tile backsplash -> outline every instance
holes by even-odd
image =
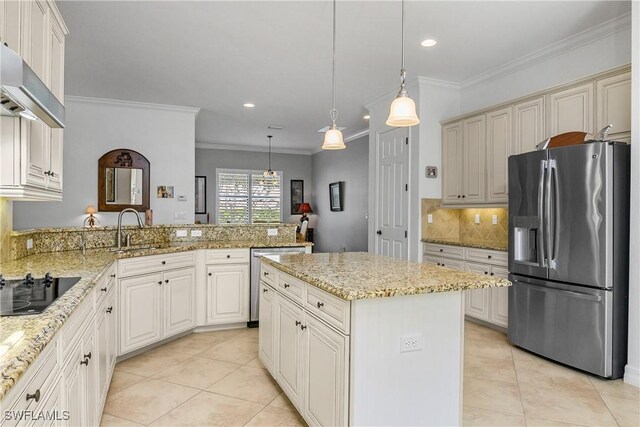
[[[447,239],[462,241],[501,242],[506,243],[508,239],[508,210],[504,208],[473,208],[457,209],[441,208],[441,199],[422,199],[421,207],[422,219],[422,238]],[[497,215],[497,225],[492,225],[492,215]],[[480,223],[475,224],[475,214],[480,214]],[[428,223],[428,215],[432,215],[433,223]]]

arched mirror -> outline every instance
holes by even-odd
[[[134,150],[126,149],[116,149],[105,154],[98,160],[98,211],[118,212],[126,208],[132,208],[144,213],[150,207],[150,163],[144,156]]]

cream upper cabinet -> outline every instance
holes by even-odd
[[[589,83],[548,94],[549,115],[548,124],[549,122],[548,135],[550,137],[568,132],[579,131],[590,133],[594,132],[593,108],[594,104],[594,83]]]
[[[472,203],[483,202],[485,198],[485,169],[486,165],[485,156],[485,114],[467,119],[462,122],[463,132],[463,193],[462,195],[463,203]]]
[[[508,200],[508,173],[507,162],[512,144],[512,111],[511,107],[501,109],[486,114],[487,135],[486,139],[487,159],[486,165],[487,169],[487,201],[494,203],[506,203]]]
[[[0,126],[0,197],[28,200],[62,200],[63,148],[63,129],[52,129],[39,121],[2,116]],[[53,1],[37,0],[0,0],[0,37],[11,49],[20,54],[37,75],[61,102],[64,102],[64,62],[65,38],[68,31]]]
[[[613,126],[609,134],[609,138],[619,141],[630,142],[631,122],[631,73],[626,73],[602,79],[596,82],[596,120],[595,133],[609,124]]]
[[[514,132],[513,145],[511,150],[511,154],[516,154],[535,151],[537,144],[543,141],[545,133],[544,97],[542,96],[536,98],[517,103],[513,107],[513,122]]]
[[[458,203],[462,195],[462,181],[461,177],[462,171],[462,133],[460,123],[458,122],[443,127],[442,136],[443,145],[442,148],[442,168],[443,192],[442,196],[444,203]]]

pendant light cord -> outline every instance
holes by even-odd
[[[332,121],[332,126],[336,127],[335,126],[337,117],[337,111],[335,107],[335,95],[336,91],[335,78],[335,62],[336,40],[336,0],[333,0],[333,22],[332,45],[332,109],[330,113],[330,117]]]
[[[269,165],[268,170],[270,174],[271,172],[271,140],[272,136],[269,135],[268,137],[269,139],[269,150],[268,161]]]
[[[401,92],[405,91],[405,81],[406,77],[405,64],[405,52],[404,43],[405,39],[404,30],[404,21],[405,17],[404,6],[404,0],[401,0]]]

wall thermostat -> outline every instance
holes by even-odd
[[[437,178],[438,170],[439,169],[435,166],[426,166],[425,171],[425,176],[428,178]]]

